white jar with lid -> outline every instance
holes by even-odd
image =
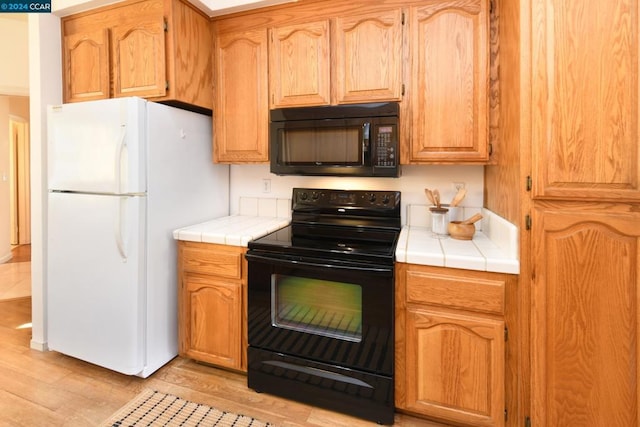
[[[431,222],[432,226],[431,228],[434,238],[445,238],[448,234],[447,229],[448,221],[449,223],[448,214],[449,210],[447,208],[439,207],[430,207],[431,217]]]

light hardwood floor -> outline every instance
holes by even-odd
[[[15,246],[12,250],[12,258],[7,262],[0,264],[0,300],[4,300],[17,298],[26,297],[31,295],[31,274],[30,251],[30,245],[25,245]]]
[[[146,388],[176,395],[189,400],[249,416],[284,427],[306,426],[339,427],[372,426],[376,424],[265,394],[259,394],[247,388],[245,375],[211,367],[178,357],[146,379],[122,375],[55,352],[40,352],[29,348],[31,332],[29,325],[31,317],[30,298],[0,301],[0,426],[73,426],[84,427],[97,425]],[[396,414],[395,425],[403,427],[442,427],[444,426],[402,414]]]

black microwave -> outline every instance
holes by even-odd
[[[399,104],[395,102],[386,103],[356,104],[333,106],[303,107],[275,109],[270,111],[269,143],[271,172],[278,175],[364,176],[369,177],[399,177],[399,140],[398,136],[399,124]]]

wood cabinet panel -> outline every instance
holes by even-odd
[[[183,269],[190,272],[212,275],[235,279],[241,279],[242,275],[242,260],[244,250],[234,250],[234,247],[230,247],[214,245],[198,245],[196,246],[185,246],[182,251]]]
[[[504,314],[505,308],[505,281],[501,280],[485,279],[469,276],[467,272],[457,273],[454,269],[451,273],[443,274],[429,272],[410,270],[406,272],[406,286],[407,302],[425,303],[455,308],[498,314]]]
[[[531,26],[533,30],[531,52],[533,66],[531,88],[534,197],[541,198],[600,200],[640,201],[640,136],[638,127],[639,89],[638,67],[640,42],[638,32],[639,5],[637,1],[629,0],[562,2],[554,0],[533,0],[531,4]]]
[[[638,398],[640,391],[638,335],[640,282],[640,211],[632,206],[593,204],[549,206],[539,204],[534,211],[534,225],[540,229],[534,236],[533,261],[535,268],[532,299],[532,343],[533,419],[536,424],[554,426],[566,425],[621,426],[639,426]]]
[[[181,344],[182,354],[188,357],[226,367],[239,369],[241,361],[241,338],[242,330],[241,323],[242,319],[240,309],[242,297],[240,284],[236,282],[226,282],[192,274],[187,274],[184,278],[186,285],[186,303],[185,311],[188,315],[184,320],[186,327]]]
[[[67,102],[73,102],[107,98],[110,92],[109,69],[109,57],[110,47],[108,30],[104,29],[85,33],[69,35],[64,37],[63,52],[64,83],[63,87],[64,97]]]
[[[406,366],[407,376],[403,379],[407,384],[406,400],[408,409],[428,414],[434,417],[468,425],[483,426],[503,425],[504,395],[504,320],[486,319],[428,309],[408,307],[407,311],[406,324],[407,331]]]
[[[330,84],[330,62],[329,45],[330,41],[329,26],[329,19],[319,21],[283,27],[276,27],[269,30],[270,35],[269,68],[271,99],[271,108],[308,105],[325,105],[331,103]]]
[[[115,26],[111,29],[112,39],[112,52],[114,87],[114,97],[139,96],[143,97],[162,96],[166,93],[165,50],[164,24],[162,19],[148,22],[140,22],[133,26],[129,25]]]
[[[398,101],[402,99],[403,15],[401,8],[382,12],[336,17],[332,43],[332,51],[335,63],[335,71],[334,86],[336,103],[372,102],[379,101]]]
[[[411,7],[409,12],[411,72],[411,136],[409,144],[403,151],[403,163],[427,162],[434,163],[485,163],[488,159],[488,51],[488,0],[467,0],[430,3],[425,5]]]
[[[267,33],[267,28],[253,31],[222,34],[217,37],[214,58],[216,73],[214,122],[214,161],[224,163],[247,163],[268,161],[268,122],[269,124]]]

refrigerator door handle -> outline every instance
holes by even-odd
[[[115,194],[121,194],[122,192],[121,183],[122,159],[124,150],[126,147],[125,136],[126,138],[126,125],[122,125],[121,130],[120,137],[116,148],[115,155]]]
[[[116,229],[115,231],[116,243],[122,262],[126,264],[128,256],[126,249],[124,238],[126,234],[126,205],[127,197],[119,197],[118,210],[116,217]]]

